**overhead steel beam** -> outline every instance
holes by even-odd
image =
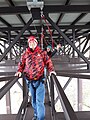
[[[86,33],[90,32],[90,30],[88,30],[82,33]],[[88,22],[84,25],[90,25],[90,22]],[[77,30],[76,29],[76,33],[80,31],[81,29]]]
[[[20,14],[16,14],[16,15],[21,22],[22,23],[25,25],[26,25],[26,23]],[[10,6],[15,7],[14,2],[13,4],[12,0],[5,0],[9,5]],[[31,33],[31,32],[30,31],[30,33]]]
[[[56,24],[57,26],[63,17],[65,15],[62,13],[61,12],[57,21],[56,20]],[[71,0],[66,0],[66,1],[65,5],[69,5]],[[53,30],[52,33],[53,34],[55,30]]]
[[[90,11],[90,5],[65,5],[67,6],[63,5],[45,5],[43,9],[43,12],[46,13],[46,12],[49,13],[57,13],[55,12],[60,13],[58,12],[67,13],[77,13],[75,12],[79,13],[77,12],[84,13],[89,13]]]
[[[87,69],[90,69],[90,64],[86,57],[81,53],[71,41],[59,28],[51,19],[48,15],[45,15],[47,20],[48,20],[51,25],[60,33],[58,34],[62,34],[60,35],[64,37],[62,38],[64,38],[67,43],[68,41],[68,45],[69,44],[73,47],[71,48],[75,48],[74,49],[78,54],[87,64]]]
[[[0,16],[0,21],[6,25],[6,26],[11,27],[13,26],[10,24],[5,20],[1,17]],[[14,31],[18,34],[20,33],[18,31]],[[5,31],[3,33],[7,34],[8,35]],[[25,36],[24,38],[26,39]]]
[[[76,24],[76,23],[84,17],[85,17],[86,13],[83,13],[79,15],[71,24],[72,25]]]
[[[72,0],[66,0],[65,5],[70,5],[71,1]]]
[[[27,7],[28,6],[17,6],[13,7],[0,7],[0,15],[9,14],[28,14],[26,13],[30,14],[30,12]]]
[[[0,16],[0,21],[6,25],[10,27],[11,27],[11,25],[1,17]],[[4,31],[3,33],[7,35],[8,35],[8,33]]]
[[[28,27],[33,21],[32,18],[31,18],[24,27],[21,31],[15,38],[14,40],[9,47],[8,47],[0,58],[0,61],[2,61],[2,60],[5,56],[15,44],[19,39],[21,36],[25,31]]]
[[[72,25],[74,25],[86,15],[86,13],[83,13],[79,15],[71,24]],[[65,33],[67,30],[64,31],[64,32]]]
[[[90,29],[90,24],[88,25],[59,25],[57,26],[61,29]],[[15,31],[20,30],[24,27],[14,27],[10,26],[12,27],[0,27],[0,30],[1,32],[6,31]],[[37,26],[38,25],[34,26],[29,26],[27,30],[34,30],[36,26],[36,30],[37,29],[40,29],[41,26]],[[50,29],[54,29],[52,28],[54,27],[50,26],[49,25]],[[47,26],[44,25],[44,28],[47,29]]]
[[[12,26],[5,20],[1,17],[0,16],[0,21],[6,25],[10,27]]]
[[[0,35],[1,38],[3,38],[7,39],[9,37],[5,35]],[[56,37],[60,34],[56,33],[58,34],[54,34],[53,37],[54,39],[58,39]],[[27,34],[23,34],[25,35],[22,35],[22,37],[29,37],[31,35]],[[13,40],[13,38],[14,38],[18,35],[11,35],[11,40]],[[71,34],[69,33],[65,34],[69,37],[70,36],[72,36],[72,32]],[[50,35],[45,33],[44,35],[45,35],[47,39],[48,37]],[[81,35],[83,33],[79,33],[75,36],[77,37]],[[60,40],[63,40],[63,38],[60,38]],[[32,34],[35,35],[37,34]],[[23,40],[25,40],[24,38]],[[3,41],[2,39],[1,41]],[[48,36],[47,36],[47,35],[48,35]]]
[[[79,13],[77,12],[82,13],[89,13],[90,11],[90,5],[65,5],[67,6],[63,5],[45,5],[43,9],[43,12],[46,13],[61,13],[59,12],[66,13],[77,13],[75,12]],[[13,7],[0,7],[0,15],[9,14],[28,14],[26,13],[30,14],[30,12],[27,7],[28,6],[17,6]]]
[[[13,4],[12,0],[5,0],[8,4],[10,6],[14,6],[14,2]]]

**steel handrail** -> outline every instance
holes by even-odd
[[[16,78],[13,80],[12,79],[7,82],[0,90],[0,99],[8,92],[11,87],[15,84],[18,79],[18,77],[14,77]]]
[[[59,98],[61,102],[62,107],[64,112],[65,119],[68,120],[78,120],[78,119],[71,105],[64,92],[63,89],[60,84],[56,76],[55,76],[52,72],[51,77],[55,85]]]

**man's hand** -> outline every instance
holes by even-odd
[[[16,74],[15,72],[15,76],[20,77],[21,77],[22,73],[21,72],[17,72]]]
[[[56,72],[55,71],[51,71],[50,73],[50,77],[52,73],[56,75]]]
[[[57,47],[56,46],[57,51],[61,48],[61,44],[58,44]]]

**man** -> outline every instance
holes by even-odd
[[[61,46],[59,43],[56,48],[52,51],[52,48],[49,44],[46,49],[47,53],[47,54],[50,58],[54,56],[57,51],[60,51],[58,50],[62,47]],[[44,70],[44,74],[45,78],[47,78],[47,74],[46,76],[47,73],[47,70],[45,66]]]
[[[56,48],[55,47],[54,51],[52,51],[52,47],[49,45],[47,46],[47,50],[46,50],[49,57],[53,57],[57,51],[61,48],[61,45],[59,43]]]
[[[46,51],[42,51],[38,45],[38,42],[34,36],[30,36],[28,39],[28,44],[29,46],[23,54],[22,53],[21,59],[18,65],[18,71],[15,75],[20,77],[22,72],[24,72],[26,78],[29,82],[30,83],[29,85],[29,89],[31,93],[32,101],[32,106],[34,110],[34,116],[32,120],[44,120],[45,116],[45,108],[44,104],[45,92],[45,87],[43,83],[44,77],[44,67],[47,66],[47,69],[49,72],[51,76],[51,73],[55,73],[54,70],[54,68],[51,60],[49,56],[48,56]]]

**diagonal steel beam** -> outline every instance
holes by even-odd
[[[89,49],[90,51],[90,46],[82,53],[85,54]]]
[[[5,0],[8,4],[10,6],[14,6],[14,2],[13,4],[12,0]]]
[[[12,0],[5,0],[11,8],[12,6],[15,7],[14,2],[13,4]],[[25,25],[26,24],[24,20],[23,19],[20,14],[16,14],[20,21]]]
[[[6,25],[11,28],[12,27],[11,24],[10,24],[1,17],[0,16],[0,21],[4,23]],[[18,31],[14,31],[18,34],[20,33]],[[5,33],[8,37],[8,33],[4,32],[2,33]],[[26,39],[25,36],[24,39]]]
[[[83,13],[79,15],[80,16],[76,18],[70,25],[74,25],[86,15],[86,13]],[[68,31],[66,30],[65,30],[64,33]]]
[[[56,23],[57,26],[63,17],[65,15],[63,14],[65,13],[60,13],[59,17]],[[66,1],[65,5],[69,5],[71,0],[66,0]],[[55,30],[53,30],[52,34],[53,34]]]
[[[14,40],[9,47],[8,47],[0,58],[0,61],[2,61],[2,60],[5,56],[15,44],[19,39],[21,36],[25,31],[28,27],[33,21],[32,18],[31,18],[24,27],[25,28],[22,28],[21,32],[16,36]]]
[[[86,37],[77,47],[76,45],[77,50],[79,46],[80,48],[80,44],[81,45],[86,41]],[[72,54],[74,52],[69,53]],[[75,44],[76,44],[76,43],[75,42]]]
[[[56,23],[57,24],[60,22],[64,15],[64,13],[61,13]],[[65,4],[65,5],[69,5],[71,0],[67,0]]]
[[[69,84],[71,82],[72,78],[69,78],[65,84],[63,88],[63,90],[65,90]],[[57,96],[57,98],[55,100],[55,104],[56,104],[59,98],[59,96]]]
[[[1,17],[0,16],[0,21],[6,25],[10,27],[12,27],[8,22]]]
[[[1,17],[0,16],[0,21],[9,27],[12,27],[10,24]],[[8,33],[4,31],[2,32],[7,35],[8,35]]]
[[[89,25],[90,26],[90,22],[88,22],[84,25]],[[89,30],[86,31],[82,33],[86,33],[90,32],[90,30]],[[76,29],[76,33],[80,31],[82,29],[78,29],[77,31]],[[90,27],[88,28],[90,29]]]
[[[16,15],[21,22],[25,25],[26,25],[26,23],[20,14],[16,14]],[[15,7],[14,2],[13,4],[12,0],[4,0],[10,5],[8,6]],[[30,33],[32,32],[30,31],[29,31]]]
[[[87,37],[87,39],[84,46],[82,50],[82,54],[83,53],[88,43],[90,38],[90,33]]]
[[[75,48],[74,49],[78,54],[87,64],[87,69],[89,69],[90,68],[89,64],[90,64],[86,57],[81,53],[80,52],[76,47],[71,41],[59,28],[51,19],[48,15],[45,15],[50,24],[60,33],[58,34],[61,34],[66,41],[73,47],[71,48]]]
[[[0,16],[0,21],[6,25],[6,26],[11,27],[12,27],[11,24],[10,24],[5,20],[1,17]],[[7,36],[8,36],[8,33],[4,32]],[[16,33],[18,33],[17,31]]]

